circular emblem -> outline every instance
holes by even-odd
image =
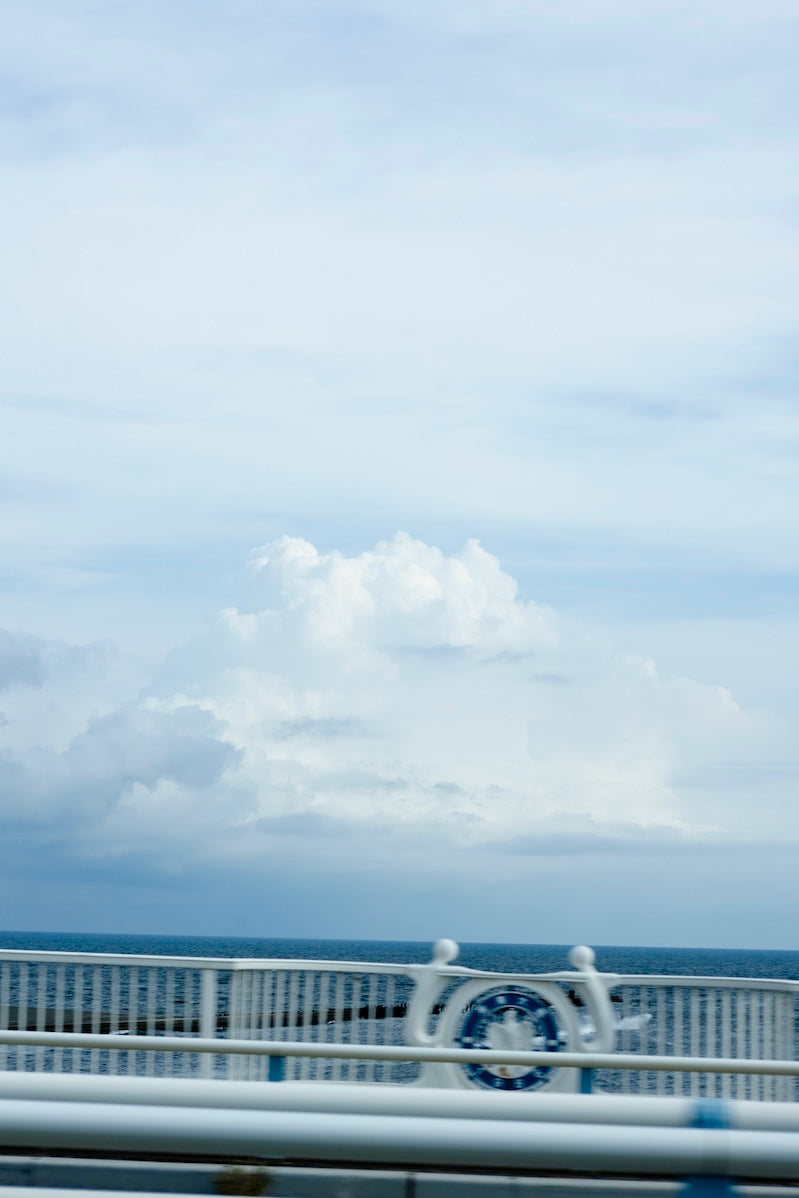
[[[460,1047],[512,1051],[559,1051],[562,1030],[554,1006],[540,995],[532,991],[513,986],[506,986],[483,992],[464,1015],[455,1039]],[[539,1088],[548,1081],[553,1071],[553,1066],[500,1065],[491,1067],[480,1064],[469,1064],[462,1067],[471,1082],[482,1087],[498,1090],[527,1090]]]

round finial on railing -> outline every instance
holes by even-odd
[[[593,949],[584,945],[576,945],[569,951],[568,958],[570,963],[576,970],[584,972],[594,967],[596,955]]]
[[[452,962],[459,955],[459,944],[453,940],[449,939],[439,939],[433,946],[433,963],[437,965],[446,965]]]

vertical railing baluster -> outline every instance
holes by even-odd
[[[175,1002],[176,972],[175,967],[171,965],[165,968],[164,989],[164,1031],[166,1036],[173,1036],[175,1027]],[[164,1074],[172,1077],[176,1072],[176,1062],[181,1054],[174,1053],[164,1054]]]
[[[349,1010],[350,1015],[349,1020],[345,1019],[341,1028],[341,1038],[343,1042],[352,1043],[354,1039],[355,1029],[354,1015],[356,1000],[356,981],[357,975],[351,974],[344,974],[345,986],[345,1004],[344,1011]],[[346,1080],[357,1079],[357,1063],[352,1061],[343,1061],[343,1076]]]
[[[176,970],[174,966],[169,966],[165,969],[164,992],[164,1026],[165,1034],[169,1036],[173,1035],[175,1030],[175,1005],[176,983]]]
[[[263,968],[260,973],[258,1020],[259,1040],[271,1040],[270,1022],[272,1001],[272,971]],[[268,1067],[269,1057],[259,1057],[257,1065],[257,1080],[266,1080],[268,1076]]]
[[[633,1021],[640,1014],[641,1004],[641,985],[637,986],[629,991],[628,1011]],[[628,1071],[631,1092],[639,1093],[643,1080],[639,1071]],[[634,1049],[634,1038],[633,1023],[625,1032],[626,1051],[632,1053]]]
[[[796,1035],[797,1021],[797,1001],[795,991],[790,991],[784,995],[783,1016],[784,1059],[796,1059],[797,1055]],[[783,1081],[783,1096],[786,1101],[796,1101],[798,1096],[799,1082],[797,1078],[785,1077]]]
[[[284,1039],[291,1041],[297,1039],[297,1020],[299,1000],[300,972],[292,969],[289,973],[287,1007],[286,1032]],[[296,1058],[286,1060],[285,1080],[296,1080],[298,1076],[297,1066],[298,1062]]]
[[[89,971],[90,999],[90,1028],[92,1034],[98,1034],[101,1026],[102,1002],[101,968],[95,964]],[[88,1053],[88,1068],[90,1073],[98,1073],[99,1067],[100,1051],[95,1049]]]
[[[10,978],[13,965],[11,961],[0,961],[0,1028],[5,1031],[11,1030],[7,1019],[10,1018],[11,994]],[[13,1049],[5,1045],[0,1050],[0,1059],[5,1070],[11,1065],[11,1056]]]
[[[735,1054],[736,1058],[744,1058],[746,1054],[746,1005],[744,993],[740,988],[735,990]],[[737,1099],[746,1097],[745,1080],[741,1075],[735,1075],[733,1079],[733,1094]]]
[[[767,1017],[767,1027],[766,1031],[768,1050],[771,1059],[780,1059],[779,1052],[779,1029],[777,1003],[779,996],[777,990],[768,992]],[[773,1076],[767,1079],[765,1086],[766,1101],[775,1101],[778,1097],[777,1077]]]
[[[155,994],[156,980],[156,969],[150,965],[145,971],[146,983],[145,991],[146,1027],[146,1035],[150,1037],[154,1036],[156,1032],[156,1015],[157,1007]],[[149,1050],[144,1053],[144,1070],[146,1075],[154,1075],[156,1065],[156,1054]]]
[[[326,970],[319,974],[318,1007],[318,1019],[316,1035],[316,1040],[320,1042],[327,1040],[327,1014],[329,1001],[330,973]],[[319,1059],[315,1066],[314,1076],[316,1080],[322,1080],[326,1075],[326,1063],[323,1059]]]
[[[55,971],[54,1008],[53,1028],[56,1033],[64,1032],[66,976],[66,965],[57,963]],[[53,1066],[54,1072],[59,1073],[63,1072],[64,1058],[64,1051],[62,1047],[56,1047],[53,1054]]]
[[[10,1030],[10,975],[13,968],[13,963],[3,960],[0,964],[0,1027],[4,1030]],[[14,1050],[4,1045],[0,1058],[5,1069],[9,1069],[11,1057]]]
[[[268,1038],[274,1041],[280,1038],[280,1028],[282,993],[282,970],[278,968],[271,971],[270,982],[270,1009],[269,1020],[267,1025],[269,1033]],[[265,1065],[268,1073],[269,1063],[266,1061]]]
[[[720,1054],[722,1058],[729,1058],[733,1057],[732,1008],[732,995],[730,989],[726,987],[721,990],[721,1033]],[[732,1094],[732,1076],[724,1073],[721,1077],[721,1098],[730,1098]]]
[[[784,1000],[782,1021],[783,1025],[784,1049],[783,1059],[793,1060],[797,1058],[796,1031],[797,1026],[796,993],[792,990],[783,996]],[[799,1079],[788,1077],[783,1079],[783,1098],[787,1101],[796,1101],[799,1087]]]
[[[113,1034],[119,1032],[121,1025],[121,970],[119,965],[110,965],[109,1000],[108,1025],[109,1033]],[[120,1072],[120,1054],[118,1050],[108,1051],[108,1074],[116,1074]]]
[[[719,1054],[717,1050],[717,1017],[718,991],[716,987],[706,989],[706,1018],[705,1041],[705,1053],[712,1058],[717,1058]],[[717,1097],[718,1075],[709,1073],[706,1078],[705,1092],[713,1097]]]
[[[656,992],[656,1010],[655,1049],[656,1055],[666,1055],[668,1050],[667,1034],[668,1030],[667,995],[666,986],[658,985]],[[661,1094],[666,1093],[668,1088],[668,1074],[664,1071],[658,1071],[656,1075],[656,1093]]]
[[[29,988],[28,977],[28,962],[21,962],[19,969],[18,1012],[17,1025],[20,1030],[26,1030],[28,1026],[28,992]],[[27,1050],[23,1047],[16,1061],[16,1068],[20,1069],[20,1055],[21,1057],[23,1071],[27,1069]]]
[[[258,973],[257,1008],[257,1021],[256,1025],[259,1041],[269,1039],[268,1022],[271,1005],[271,971],[261,968]],[[268,1076],[268,1064],[269,1058],[262,1056],[256,1058],[254,1076],[259,1080],[266,1080]]]
[[[38,964],[35,973],[36,995],[36,1030],[40,1032],[46,1030],[47,1016],[47,989],[49,966],[43,962]],[[39,1072],[43,1069],[45,1061],[45,1048],[37,1048],[34,1054],[34,1069]]]
[[[190,1035],[200,1037],[203,1033],[202,1011],[203,1007],[203,981],[204,971],[200,969],[186,970],[184,982],[184,1019],[188,1019],[187,1030]],[[189,1076],[213,1076],[215,1072],[215,1064],[209,1060],[205,1061],[205,1054],[194,1054],[187,1058],[187,1069]],[[221,1028],[216,1034],[223,1037],[226,1033]],[[225,1063],[227,1058],[221,1058]]]
[[[302,1020],[303,1024],[302,1034],[299,1038],[304,1042],[311,1042],[313,1038],[313,1018],[315,1007],[314,1000],[315,996],[317,975],[315,971],[304,971],[304,986]],[[300,1066],[299,1076],[306,1080],[310,1077],[312,1060],[308,1058],[304,1058],[299,1062]]]
[[[256,1021],[256,975],[254,970],[248,971],[246,996],[247,1000],[247,1011],[246,1020],[247,1038],[252,1039],[257,1038],[255,1025]],[[249,1079],[255,1079],[254,1067],[257,1063],[257,1058],[250,1056],[246,1058],[246,1067],[245,1076]]]
[[[217,1038],[218,982],[218,975],[215,969],[209,967],[200,969],[199,1018],[200,1038]],[[202,1077],[211,1077],[214,1073],[214,1057],[209,1053],[200,1053],[199,1071]],[[231,973],[229,991],[232,996],[235,973]],[[226,1066],[223,1061],[223,1067],[228,1075]]]
[[[74,992],[73,997],[72,1022],[72,1030],[81,1033],[84,1029],[84,966],[80,964],[75,967],[73,981]],[[83,1072],[85,1064],[85,1054],[81,1049],[75,1048],[72,1053],[72,1065],[74,1072]]]
[[[619,992],[622,999],[621,1008],[621,1015],[623,1019],[627,1015],[633,988],[629,985],[624,985]],[[631,1070],[621,1070],[621,1091],[624,1093],[630,1092],[632,1087]],[[617,1039],[620,1052],[627,1052],[629,1035],[626,1030],[622,1029],[617,1033]]]
[[[253,1038],[260,1041],[264,1039],[263,1028],[263,1014],[265,1003],[264,987],[265,979],[263,968],[253,972],[253,1003],[252,1020]],[[264,1058],[259,1056],[253,1056],[251,1064],[251,1077],[255,1080],[260,1079]]]
[[[673,1006],[672,1010],[673,1028],[673,1051],[675,1056],[683,1055],[683,1012],[684,992],[682,986],[673,987]],[[674,1094],[680,1096],[683,1092],[683,1075],[675,1071],[674,1078]]]
[[[243,971],[237,969],[231,972],[228,1002],[228,1037],[232,1039],[240,1038],[242,1021],[241,1010],[242,1005],[241,998],[243,984]],[[225,1060],[226,1077],[235,1078],[240,1078],[241,1062],[234,1056],[227,1056]]]
[[[639,1035],[639,1051],[643,1054],[652,1052],[652,1036],[656,1029],[653,1021],[656,1017],[656,1008],[658,991],[662,988],[656,986],[650,986],[647,991],[646,1005]],[[651,1071],[647,1076],[646,1088],[647,1093],[654,1094],[658,1093],[660,1076],[659,1071]]]
[[[371,1044],[376,1043],[377,1035],[377,1003],[378,983],[379,979],[377,973],[372,973],[369,978],[367,1004],[366,1043]],[[376,1081],[375,1061],[366,1061],[366,1075],[368,1081]]]
[[[336,978],[333,1033],[332,1039],[344,1041],[343,1011],[346,995],[346,975],[342,972],[338,972]],[[332,1075],[334,1080],[341,1080],[345,1078],[348,1063],[340,1058],[332,1062]]]
[[[745,992],[746,1030],[745,1051],[747,1058],[752,1059],[756,1057],[756,992],[748,987]],[[745,1097],[752,1101],[756,1096],[756,1078],[750,1074],[744,1076],[743,1080],[745,1085]]]
[[[395,1022],[393,1013],[396,1002],[396,978],[394,974],[389,974],[386,979],[385,996],[386,1019],[383,1042],[387,1044],[396,1043]],[[397,1068],[385,1062],[379,1062],[379,1071],[377,1075],[380,1080],[393,1080]]]
[[[786,1059],[787,1055],[793,1051],[792,1047],[789,1043],[789,1036],[788,1027],[792,1028],[794,1024],[794,996],[792,992],[776,993],[775,1000],[775,1020],[777,1032],[776,1051],[779,1059]],[[795,1078],[775,1078],[775,1101],[786,1101],[790,1099],[792,1091],[795,1085]]]
[[[110,967],[109,1002],[109,1032],[113,1034],[118,1032],[122,1026],[121,1015],[121,971],[120,966],[115,964]]]
[[[786,1029],[788,1010],[786,1000],[790,1001],[791,1015],[793,1011],[793,993],[788,994],[781,992],[774,992],[775,1055],[777,1059],[786,1059],[786,1053],[790,1052],[787,1042]],[[773,1096],[775,1101],[783,1101],[789,1098],[788,1085],[794,1086],[794,1078],[773,1078],[774,1091]]]
[[[762,990],[754,991],[753,997],[756,1001],[756,1031],[757,1059],[762,1060],[768,1057],[766,1033],[766,1009],[765,1004],[766,992]],[[761,1073],[755,1077],[754,1082],[755,1091],[753,1096],[762,1101],[766,1098],[764,1082],[764,1077]]]
[[[173,972],[174,982],[174,996],[173,1000],[175,1025],[179,1016],[181,1021],[179,1034],[184,1037],[191,1036],[192,1032],[191,1018],[192,1014],[188,998],[189,988],[186,969],[180,969],[176,968]],[[190,1058],[188,1054],[182,1052],[174,1054],[173,1065],[173,1075],[182,1076],[186,1070],[190,1073]]]
[[[246,997],[245,1007],[246,1011],[245,1023],[246,1033],[246,1038],[251,1039],[256,1038],[255,1022],[256,1018],[256,976],[254,970],[248,970],[247,974],[246,989],[245,993]],[[255,1075],[252,1068],[258,1059],[252,1056],[248,1056],[244,1060],[245,1069],[244,1076],[249,1079],[253,1079]]]
[[[275,979],[272,1039],[278,1041],[287,1039],[284,1025],[285,1019],[287,976],[286,971],[282,968],[278,968],[275,972]]]
[[[231,1004],[229,1037],[236,1039],[246,1039],[246,1004],[247,970],[236,970],[231,979]],[[246,1061],[238,1054],[228,1058],[228,1076],[238,1080],[243,1079]]]
[[[692,986],[689,991],[689,1018],[690,1022],[689,1045],[689,1054],[693,1056],[700,1056],[700,1042],[701,1020],[700,1010],[701,1004],[701,995],[698,987]],[[700,1091],[700,1075],[692,1071],[688,1076],[689,1092],[693,1095],[698,1095]]]
[[[777,1043],[776,1052],[779,1059],[795,1059],[794,1031],[795,1025],[795,1000],[793,990],[776,994],[775,1018],[777,1027]],[[784,1077],[775,1080],[775,1099],[783,1101],[792,1101],[796,1091],[796,1078]]]
[[[139,990],[140,972],[138,966],[133,966],[129,972],[129,992],[128,999],[129,1009],[128,1020],[130,1035],[134,1038],[138,1033],[139,1009]],[[128,1073],[134,1075],[139,1073],[139,1054],[133,1050],[128,1056]]]
[[[749,1059],[758,1059],[759,1055],[758,1045],[759,1041],[759,1028],[758,1024],[759,1014],[758,989],[749,988],[748,993],[748,1026],[749,1030],[747,1048]],[[759,1079],[758,1075],[750,1075],[748,1079],[748,1094],[751,1100],[757,1100]]]
[[[358,974],[353,977],[353,988],[352,1003],[353,1021],[352,1025],[353,1033],[351,1039],[353,1043],[363,1043],[365,1031],[360,1015],[360,1010],[364,997],[365,978],[363,974]],[[355,1064],[354,1069],[355,1077],[360,1081],[366,1080],[366,1062],[361,1061]]]

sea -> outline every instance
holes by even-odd
[[[16,950],[113,953],[199,957],[277,958],[390,963],[422,963],[431,959],[431,941],[357,940],[180,936],[83,933],[57,933],[0,931],[0,948]],[[594,946],[598,970],[626,974],[652,974],[799,979],[799,951],[668,947]],[[568,945],[463,943],[456,964],[505,973],[540,973],[568,968]]]

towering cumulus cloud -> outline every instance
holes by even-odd
[[[759,754],[778,732],[763,715],[743,712],[725,690],[684,679],[660,681],[652,662],[619,657],[602,636],[569,624],[547,608],[520,598],[514,580],[473,540],[451,557],[402,533],[357,556],[319,552],[308,542],[286,537],[252,552],[247,603],[225,610],[203,641],[183,646],[169,660],[146,702],[170,714],[189,704],[207,711],[236,750],[237,818],[257,837],[292,831],[309,835],[349,825],[364,831],[405,836],[435,835],[439,843],[464,845],[542,837],[726,837],[746,834],[747,811],[722,810],[679,781],[707,763]]]
[[[142,694],[88,713],[69,736],[39,721],[39,737],[22,738],[3,758],[5,820],[28,827],[31,838],[58,835],[77,855],[151,858],[151,862],[253,862],[279,845],[336,869],[354,855],[392,850],[423,861],[426,850],[513,852],[587,850],[604,844],[727,841],[761,837],[769,825],[768,805],[737,801],[729,769],[756,771],[779,751],[782,729],[764,713],[742,711],[726,690],[685,679],[660,680],[653,663],[615,653],[606,636],[568,622],[544,606],[525,600],[494,557],[473,540],[452,556],[400,533],[357,556],[320,551],[304,540],[286,537],[253,551],[245,583],[246,601],[222,611],[204,635],[175,649]],[[44,649],[30,640],[10,641],[5,732],[11,737],[25,688],[47,693]],[[47,700],[53,710],[68,700],[54,691]]]

